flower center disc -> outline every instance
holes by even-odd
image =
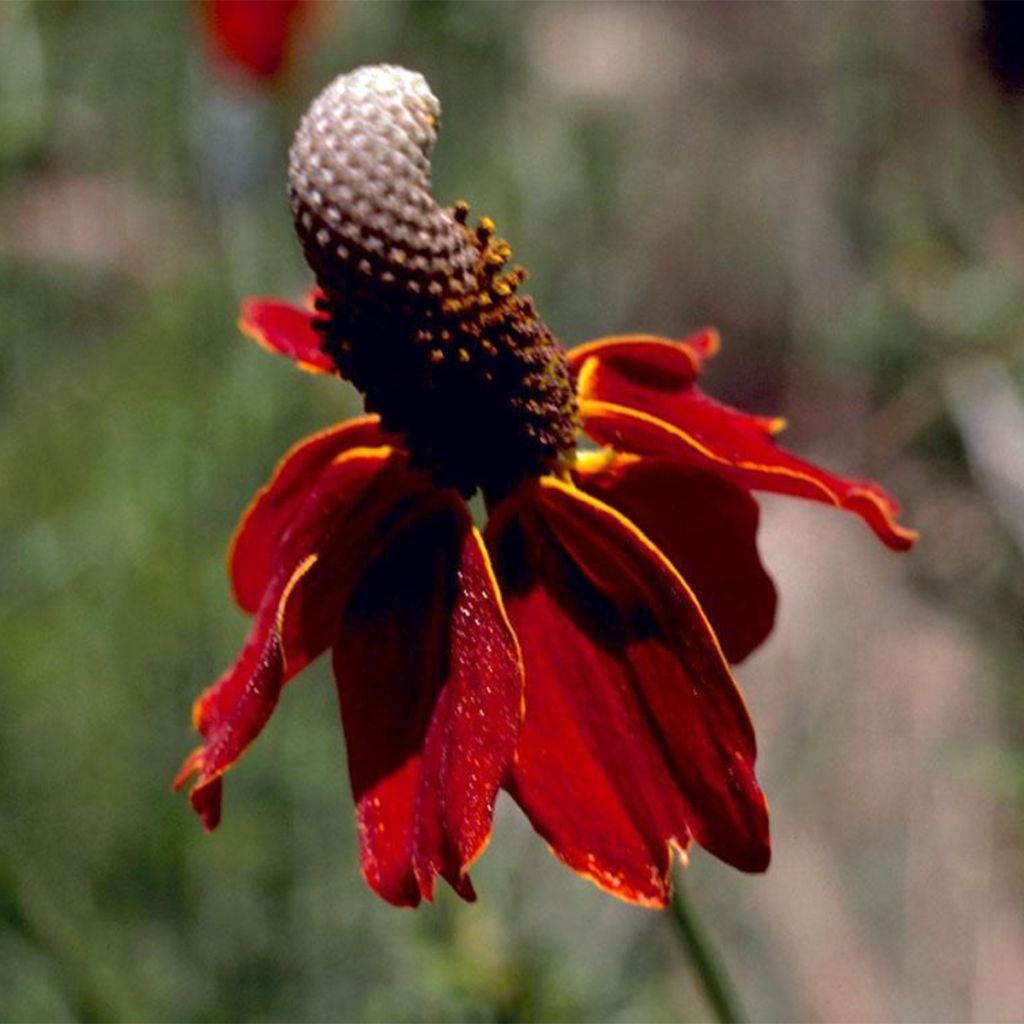
[[[576,402],[563,349],[537,315],[531,300],[517,293],[526,273],[520,268],[506,269],[511,250],[484,217],[474,231],[467,226],[468,206],[441,207],[431,192],[430,156],[437,134],[441,108],[421,75],[395,66],[364,67],[335,79],[314,101],[299,125],[289,156],[289,193],[295,223],[306,257],[324,294],[318,305],[326,348],[342,374],[364,393],[367,410],[380,414],[384,429],[404,435],[415,465],[430,471],[439,484],[499,496],[524,477],[552,471],[571,458],[577,426]]]

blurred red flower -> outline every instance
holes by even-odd
[[[777,595],[756,551],[758,508],[751,492],[768,489],[856,512],[894,550],[909,548],[915,535],[897,524],[898,505],[872,483],[842,479],[784,452],[774,441],[782,421],[751,416],[708,399],[696,385],[704,363],[719,347],[716,333],[707,329],[680,342],[649,336],[608,338],[583,345],[568,353],[583,430],[605,448],[579,454],[570,477],[529,476],[491,505],[486,531],[478,531],[460,494],[413,467],[403,438],[384,432],[377,416],[364,416],[307,438],[290,451],[241,519],[229,555],[235,599],[255,620],[237,660],[196,702],[193,721],[204,742],[187,760],[176,785],[196,775],[190,799],[209,830],[219,823],[223,775],[263,728],[285,684],[327,648],[332,650],[358,820],[363,872],[371,887],[392,903],[410,905],[433,896],[436,874],[472,899],[468,869],[489,841],[496,791],[506,788],[561,860],[608,891],[635,903],[659,906],[667,901],[672,847],[684,853],[692,840],[744,871],[763,871],[769,860],[768,811],[754,774],[755,735],[728,665],[748,655],[772,629]],[[336,373],[315,308],[251,299],[239,322],[244,333],[313,373]]]
[[[309,0],[205,0],[203,14],[207,37],[218,56],[250,78],[258,81],[274,79],[281,73],[290,55],[297,31],[309,12]]]

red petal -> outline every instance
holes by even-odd
[[[374,890],[393,904],[414,905],[433,896],[435,875],[440,874],[464,897],[473,898],[466,872],[489,840],[495,796],[513,755],[521,715],[522,671],[516,640],[506,619],[483,544],[462,503],[457,499],[408,526],[370,566],[343,614],[334,649],[334,661],[359,828],[363,874]]]
[[[275,708],[284,678],[284,664],[279,636],[274,628],[276,603],[270,600],[255,621],[235,662],[202,694],[193,707],[193,722],[205,742],[190,754],[174,782],[174,789],[182,787],[194,775],[198,776],[190,792],[191,804],[209,831],[217,827],[221,814],[221,777],[262,729]]]
[[[612,459],[582,456],[575,475],[579,486],[623,514],[665,555],[695,593],[730,663],[740,662],[766,639],[773,626],[776,607],[776,591],[759,558],[756,542],[760,508],[748,492],[711,473],[693,470],[673,461],[622,456]]]
[[[625,341],[614,348],[599,350],[583,360],[579,370],[578,383],[584,429],[599,441],[633,453],[665,456],[722,474],[743,488],[766,490],[812,499],[852,511],[862,517],[889,547],[902,551],[912,546],[917,534],[897,524],[900,507],[886,492],[871,482],[841,478],[795,457],[776,446],[773,437],[785,425],[782,420],[749,415],[716,402],[704,395],[682,371],[690,359],[685,345],[678,345],[677,372],[664,371],[672,358],[665,353],[669,343],[661,343],[656,357],[651,343],[630,344]]]
[[[260,490],[242,516],[236,528],[228,553],[228,568],[235,598],[240,607],[251,614],[258,608],[273,569],[282,535],[322,475],[338,455],[355,447],[373,447],[388,444],[390,439],[380,431],[377,416],[365,416],[327,429],[304,439],[292,447],[278,464],[269,482]]]
[[[306,496],[304,504],[278,539],[272,571],[250,632],[235,663],[197,699],[193,709],[193,723],[204,739],[203,746],[188,758],[174,785],[181,787],[193,773],[198,775],[190,793],[193,805],[210,830],[219,820],[220,779],[261,731],[277,703],[281,687],[327,647],[344,598],[374,551],[381,526],[406,513],[409,504],[429,493],[425,481],[406,472],[404,455],[385,448],[353,448],[339,455]]]
[[[275,300],[249,299],[243,303],[238,325],[242,332],[270,352],[285,356],[295,361],[299,368],[311,373],[338,375],[338,370],[330,356],[322,350],[323,336],[313,327],[317,317],[315,311]]]
[[[509,790],[562,861],[614,894],[635,902],[663,906],[669,895],[670,844],[685,850],[691,835],[716,855],[745,870],[763,870],[769,858],[767,811],[753,772],[756,740],[739,692],[696,599],[663,555],[623,517],[602,503],[550,478],[499,506],[487,531],[510,617],[522,648],[526,674],[526,711]]]
[[[303,0],[207,0],[206,13],[209,35],[221,54],[239,68],[258,79],[269,79],[276,76],[284,64],[295,29],[305,6]]]
[[[705,328],[679,341],[653,335],[629,335],[611,336],[590,341],[575,347],[567,353],[570,368],[577,376],[591,360],[596,360],[596,366],[609,362],[626,364],[632,374],[643,380],[650,378],[652,387],[658,388],[682,386],[693,382],[701,373],[705,361],[718,353],[720,346],[720,336],[714,328]]]

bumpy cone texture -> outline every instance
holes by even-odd
[[[364,67],[336,79],[317,97],[300,123],[289,156],[289,193],[296,226],[307,259],[324,294],[319,306],[326,348],[343,374],[364,393],[368,410],[378,412],[386,429],[404,435],[415,464],[431,471],[439,483],[498,495],[526,476],[555,470],[571,457],[577,424],[575,398],[562,348],[517,289],[526,275],[520,268],[505,270],[511,251],[486,217],[473,230],[467,226],[468,206],[440,207],[432,196],[430,158],[439,126],[440,108],[422,75],[395,66]]]

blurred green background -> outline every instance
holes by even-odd
[[[629,329],[674,334],[713,322],[725,339],[708,386],[718,397],[791,420],[786,444],[839,470],[877,478],[902,499],[923,540],[910,556],[891,556],[853,517],[766,497],[762,548],[781,590],[777,633],[738,673],[761,734],[761,776],[772,803],[775,858],[767,877],[743,877],[696,851],[685,881],[755,1020],[1020,1020],[1024,1012],[1024,661],[1024,106],[1019,19],[974,5],[356,3],[313,6],[276,81],[252,82],[213,55],[196,4],[8,1],[0,6],[0,1012],[2,1020],[701,1020],[708,1014],[664,916],[619,904],[559,867],[508,801],[500,802],[495,842],[474,872],[480,903],[465,907],[449,894],[413,914],[381,904],[361,882],[333,687],[322,663],[293,685],[264,735],[228,779],[223,826],[210,838],[168,784],[191,745],[190,701],[232,659],[246,624],[229,599],[222,557],[237,515],[289,443],[359,408],[346,386],[301,375],[242,340],[233,327],[239,300],[250,293],[298,297],[308,282],[283,197],[288,135],[308,101],[334,74],[366,62],[393,61],[424,71],[445,110],[434,166],[436,194],[492,216],[531,272],[530,291],[565,344]]]

